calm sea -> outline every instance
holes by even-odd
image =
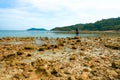
[[[42,37],[55,38],[59,38],[57,37],[62,38],[69,37],[73,37],[76,35],[74,34],[62,34],[58,33],[60,34],[49,31],[25,31],[11,30],[0,30],[0,38],[5,37]],[[79,36],[83,37],[96,36],[98,35],[94,34],[79,34]]]

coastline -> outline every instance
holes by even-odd
[[[79,37],[79,36],[72,38],[46,38],[48,37],[43,38],[39,37],[35,39],[34,37],[30,37],[20,38],[16,37],[10,38],[8,37],[4,38],[0,38],[0,69],[1,67],[0,74],[1,72],[0,79],[3,80],[41,80],[39,79],[46,80],[106,80],[110,79],[115,80],[120,79],[120,36],[113,36],[113,37],[103,35],[105,36],[91,37]]]

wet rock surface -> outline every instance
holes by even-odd
[[[99,37],[83,38],[76,36],[78,37],[72,38],[45,38],[37,38],[37,40],[31,37],[23,38],[1,38],[0,41],[0,80],[119,80],[120,78],[120,37],[116,37],[112,38],[106,37],[105,38]]]

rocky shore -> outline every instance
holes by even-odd
[[[66,38],[46,38],[48,37],[42,38],[35,38],[31,37],[21,38],[15,38],[17,37],[11,38],[8,37],[4,38],[0,38],[0,80],[120,80],[120,37],[90,37],[92,38],[87,37],[81,38],[82,37]]]

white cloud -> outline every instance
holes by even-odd
[[[120,1],[118,0],[18,0],[22,3],[20,4],[24,4],[24,7],[26,4],[26,7],[30,6],[35,8],[38,9],[45,11],[58,11],[64,9],[62,8],[66,8],[72,10],[78,11],[80,9],[87,9],[91,8],[104,9],[118,8],[119,10],[120,5],[119,7],[119,3]]]
[[[7,23],[10,24],[6,26],[24,26],[26,27],[21,27],[18,29],[24,29],[28,28],[26,26],[40,27],[44,27],[50,29],[54,27],[68,25],[70,25],[78,23],[83,23],[94,22],[101,19],[105,18],[118,17],[120,13],[120,4],[119,6],[120,1],[118,0],[18,0],[16,4],[17,4],[14,8],[0,9],[0,19],[1,23],[0,26],[2,26],[6,24]],[[5,22],[6,20],[6,23]],[[16,28],[17,30],[17,27]]]

